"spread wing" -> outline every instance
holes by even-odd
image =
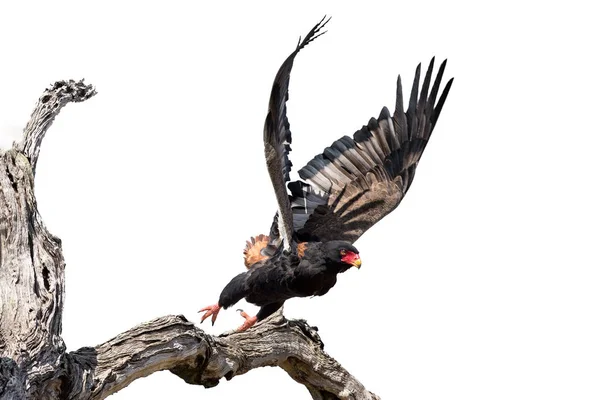
[[[298,240],[343,240],[354,242],[366,231],[398,206],[408,190],[414,177],[415,170],[436,123],[451,86],[453,78],[446,84],[436,105],[436,100],[446,62],[442,63],[430,90],[434,59],[432,59],[425,76],[419,96],[420,64],[417,68],[407,110],[404,111],[401,80],[398,76],[396,104],[393,116],[385,106],[377,119],[371,118],[368,124],[354,134],[353,138],[345,136],[336,141],[299,171],[299,175],[304,181],[291,182],[288,186],[291,192],[290,199],[294,229]]]
[[[266,162],[278,203],[277,233],[275,240],[277,245],[282,241],[286,250],[290,248],[294,229],[292,212],[287,190],[285,185],[289,180],[289,173],[292,165],[288,157],[291,141],[291,134],[287,117],[286,102],[288,98],[288,89],[291,71],[295,57],[301,49],[325,32],[319,32],[329,20],[324,18],[298,43],[295,51],[284,61],[277,74],[272,88],[267,115],[264,128],[264,141]]]

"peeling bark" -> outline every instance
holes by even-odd
[[[165,316],[135,327],[102,344],[68,353],[61,337],[65,266],[60,240],[47,231],[38,212],[34,192],[34,176],[41,143],[47,130],[63,106],[70,102],[84,101],[96,94],[94,88],[79,81],[59,81],[42,94],[24,131],[23,140],[14,144],[12,149],[0,152],[0,399],[102,399],[129,385],[132,381],[162,370],[169,370],[188,383],[211,387],[217,385],[222,377],[229,380],[252,369],[267,366],[280,366],[297,382],[306,386],[313,399],[378,399],[323,350],[323,344],[315,329],[302,320],[286,320],[280,311],[246,332],[225,334],[217,337],[208,335],[181,316]]]

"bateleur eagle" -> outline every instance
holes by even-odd
[[[229,308],[243,298],[260,307],[258,314],[252,317],[241,311],[245,321],[238,330],[243,331],[275,312],[289,298],[325,295],[335,284],[338,275],[354,266],[360,268],[361,262],[358,250],[352,245],[362,234],[398,206],[411,185],[417,165],[433,130],[454,79],[448,81],[436,102],[446,62],[442,63],[430,89],[434,60],[429,63],[419,95],[419,87],[421,65],[417,67],[406,112],[404,108],[401,80],[398,76],[395,110],[392,115],[385,106],[377,119],[373,118],[351,137],[345,136],[339,139],[299,170],[300,180],[286,184],[292,164],[289,159],[291,134],[286,112],[290,74],[295,57],[305,46],[324,33],[322,29],[328,21],[324,18],[298,44],[294,52],[284,61],[274,80],[264,130],[264,142],[267,167],[277,199],[278,209],[269,236],[260,235],[248,241],[244,254],[247,271],[236,276],[224,287],[217,304],[203,308],[202,322],[210,316],[214,323],[221,308]]]

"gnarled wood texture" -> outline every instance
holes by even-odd
[[[297,382],[304,384],[314,399],[379,399],[322,350],[323,345],[315,329],[302,320],[286,320],[280,311],[248,331],[215,337],[207,334],[181,316],[165,316],[135,327],[102,344],[68,353],[61,337],[61,321],[63,302],[65,265],[59,239],[48,232],[38,212],[34,192],[35,169],[43,137],[62,107],[68,103],[87,100],[95,94],[94,88],[81,81],[59,81],[46,90],[39,99],[24,132],[23,140],[14,144],[11,150],[0,151],[0,399],[102,399],[118,391],[137,379],[161,370],[169,370],[188,383],[212,387],[223,377],[228,380],[252,369],[267,366],[280,366]]]

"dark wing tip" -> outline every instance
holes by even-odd
[[[434,114],[432,123],[432,127],[431,130],[434,127],[441,112],[441,110],[446,100],[448,94],[452,85],[454,78],[451,78],[447,83],[443,90],[441,95],[436,105],[434,110]]]
[[[422,86],[419,100],[418,107],[420,110],[424,110],[425,105],[427,101],[429,93],[429,87],[433,71],[434,64],[435,60],[435,57],[433,57],[430,62],[427,69]]]
[[[419,63],[416,68],[415,71],[415,75],[419,75],[420,77],[421,66],[422,68],[422,63]]]
[[[438,107],[441,108],[446,99],[454,80],[454,77],[450,79],[449,80],[444,88],[437,105],[436,106],[436,110]]]
[[[426,115],[431,116],[434,110],[434,107],[440,85],[442,80],[446,65],[447,59],[441,63],[438,69],[431,91],[428,95],[427,104]],[[434,66],[433,65],[435,58],[433,56],[430,66]]]
[[[409,114],[413,114],[417,108],[418,88],[419,83],[420,79],[421,69],[421,63],[419,63],[416,69],[410,96],[408,108],[407,113]]]
[[[400,118],[400,113],[404,113],[403,96],[401,77],[400,73],[397,77],[396,88],[396,101],[394,113],[394,117],[398,122]]]
[[[331,20],[331,17],[327,18],[326,14],[309,32],[303,40],[299,41],[296,51],[299,51],[311,42],[320,36],[326,33],[328,31],[321,31],[326,24]]]
[[[385,105],[382,109],[378,118],[378,121],[386,119],[391,117],[389,110]]]

